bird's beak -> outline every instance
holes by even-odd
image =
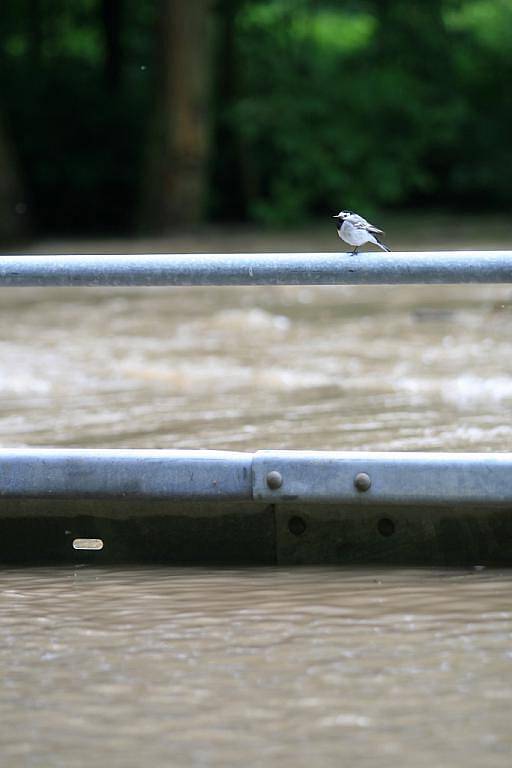
[[[339,215],[335,215],[333,216],[331,217],[333,218],[339,218]]]

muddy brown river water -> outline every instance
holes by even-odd
[[[216,766],[375,766],[509,766],[512,758],[512,571],[485,569],[191,569],[151,568],[38,568],[0,571],[0,747],[3,766]],[[255,450],[262,448],[503,451],[512,445],[512,288],[505,286],[458,287],[171,289],[0,290],[0,445],[14,446],[156,447]]]

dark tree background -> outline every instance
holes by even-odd
[[[508,210],[511,202],[512,136],[512,4],[507,0],[87,0],[2,0],[0,31],[0,237],[5,240],[29,232],[100,234],[109,232],[158,231],[213,220],[280,224],[307,220],[338,207],[361,208],[370,214],[376,208],[441,207],[453,210]]]

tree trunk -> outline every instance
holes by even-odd
[[[197,223],[203,218],[206,193],[210,122],[209,107],[210,92],[212,0],[161,0],[162,12],[159,23],[161,42],[160,69],[161,82],[157,99],[158,103],[151,141],[145,204],[145,222],[154,228],[165,229],[170,227]]]
[[[235,23],[237,14],[245,0],[216,0],[216,26],[214,108],[214,117],[213,140],[214,146],[221,149],[218,157],[213,156],[212,171],[211,175],[216,197],[212,200],[211,209],[216,218],[230,221],[239,221],[246,218],[247,206],[242,157],[242,150],[237,129],[233,122],[232,110],[238,96],[238,89]]]
[[[21,237],[27,231],[27,207],[24,197],[18,169],[0,117],[0,241],[9,241]]]
[[[121,41],[122,0],[102,0],[101,9],[101,14],[105,44],[105,61],[104,66],[105,78],[107,85],[111,90],[115,90],[118,86],[120,82],[121,68]]]
[[[28,36],[31,65],[35,68],[41,66],[41,55],[42,35],[41,22],[42,24],[41,4],[41,0],[29,0],[28,13]]]

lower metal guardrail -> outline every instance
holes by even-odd
[[[0,449],[0,498],[109,498],[114,497],[139,499],[198,500],[239,500],[251,498],[251,456],[246,454],[214,451],[112,450],[4,449]]]
[[[0,498],[102,498],[187,500],[224,502],[241,501],[332,503],[363,506],[400,505],[484,504],[488,506],[512,506],[512,453],[467,453],[259,451],[254,454],[218,451],[168,450],[0,449]]]
[[[5,449],[0,451],[0,562],[118,562],[308,564],[344,563],[443,564],[512,564],[512,454],[390,453],[263,451],[252,454],[209,451]]]

